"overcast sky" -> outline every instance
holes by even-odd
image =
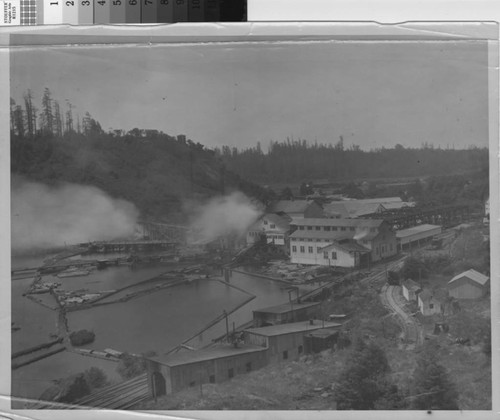
[[[462,148],[472,145],[488,146],[488,105],[487,48],[485,43],[445,41],[439,42],[336,42],[299,44],[189,45],[182,46],[68,47],[11,50],[11,96],[20,104],[24,92],[31,87],[39,107],[44,86],[49,87],[62,106],[68,98],[80,114],[89,111],[105,130],[111,128],[129,130],[135,127],[157,129],[172,135],[182,134],[208,146],[227,145],[240,147],[253,146],[260,141],[265,149],[270,140],[280,141],[290,137],[335,144],[342,134],[346,147],[356,143],[365,149],[401,144],[409,147],[428,142],[436,146]]]

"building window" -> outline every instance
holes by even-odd
[[[252,366],[251,362],[247,362],[249,363],[246,363],[246,372],[250,372],[252,370]]]
[[[315,228],[317,231],[321,230],[321,227],[320,226],[316,226]]]
[[[303,347],[301,344],[298,348],[298,354],[302,354],[303,352]]]
[[[328,259],[328,252],[323,252],[324,259]]]
[[[264,220],[264,225],[267,225],[268,223],[268,221],[266,220]]]
[[[194,381],[190,382],[189,385],[190,387],[194,387],[196,384],[196,382]]]
[[[333,251],[335,252],[332,252],[332,259],[336,260],[337,258],[337,252]]]
[[[338,229],[338,227],[334,226],[332,227],[332,231],[337,231]]]
[[[297,248],[294,244],[292,247],[292,252],[296,252],[297,250]]]
[[[305,252],[305,247],[304,246],[300,246],[300,252],[303,253]]]
[[[299,226],[299,230],[304,230],[304,226]]]
[[[228,378],[233,378],[234,376],[234,370],[235,369],[231,368],[229,369],[228,370]]]
[[[355,228],[353,227],[348,228],[351,230],[349,231],[355,231]]]
[[[306,241],[310,242],[313,242],[313,239],[309,239]]]
[[[307,226],[307,230],[312,230],[312,226]]]
[[[325,226],[324,229],[326,231],[330,231],[330,229],[331,231],[330,226]]]
[[[286,351],[283,351],[283,358],[284,360],[288,359],[288,351],[284,350]]]
[[[271,224],[270,227],[272,229],[274,229],[276,227],[275,224]]]
[[[346,227],[341,227],[341,231],[346,231]]]
[[[313,248],[314,247],[310,246],[308,248],[308,253],[313,253]]]
[[[209,382],[211,383],[215,383],[215,375],[210,375],[209,378]]]
[[[432,309],[433,309],[434,305],[433,304],[429,304],[429,308]]]
[[[323,247],[317,247],[317,252],[318,254],[321,252],[321,248]]]

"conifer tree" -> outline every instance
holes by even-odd
[[[390,369],[386,356],[383,350],[373,343],[366,344],[363,340],[358,339],[355,344],[353,353],[347,363],[345,368],[340,375],[339,380],[335,389],[335,396],[337,404],[337,409],[344,410],[398,409],[404,406],[403,400],[396,386],[389,381],[388,374]]]
[[[417,366],[413,374],[413,389],[411,398],[412,402],[411,404],[413,409],[422,410],[459,410],[457,401],[458,395],[454,384],[451,382],[445,369],[438,361],[437,354],[438,349],[436,345],[431,344],[424,349],[417,360]]]

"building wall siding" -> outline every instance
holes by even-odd
[[[455,298],[460,299],[474,299],[482,297],[485,293],[487,289],[487,283],[484,287],[464,277],[454,281],[453,283],[449,285],[449,295]]]
[[[169,377],[171,385],[167,384],[167,393],[176,392],[183,389],[205,383],[210,383],[210,377],[213,376],[216,384],[230,379],[229,374],[231,368],[234,376],[249,372],[247,366],[249,366],[251,371],[259,369],[267,365],[267,361],[266,350],[264,349],[260,352],[244,353],[232,356],[171,367],[163,366],[163,371],[165,378]]]

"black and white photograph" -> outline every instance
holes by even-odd
[[[492,410],[492,354],[490,229],[497,217],[490,222],[490,185],[499,175],[491,172],[492,152],[498,153],[498,92],[498,64],[488,38],[442,34],[410,28],[397,35],[326,31],[281,36],[232,35],[225,38],[223,29],[211,38],[129,36],[126,41],[70,42],[54,35],[52,45],[34,45],[26,34],[10,53],[11,409],[93,409],[153,411],[236,410],[427,410]]]

